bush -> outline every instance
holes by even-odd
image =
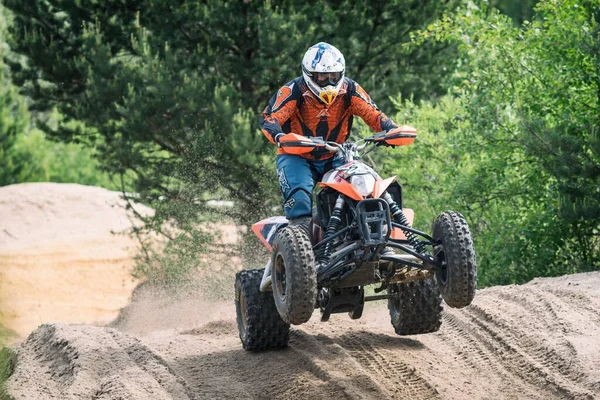
[[[600,268],[600,112],[600,71],[597,66],[600,60],[600,5],[594,2],[540,1],[535,20],[517,29],[509,20],[493,10],[470,9],[432,25],[416,39],[421,40],[446,40],[459,45],[462,67],[455,73],[461,84],[450,91],[452,96],[436,104],[395,101],[399,111],[395,121],[416,126],[422,133],[414,145],[399,160],[387,155],[383,161],[387,170],[404,178],[408,204],[419,204],[429,220],[436,210],[455,208],[466,215],[472,228],[480,263],[480,284],[485,285],[524,282],[536,276],[551,276]]]

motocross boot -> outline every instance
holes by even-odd
[[[294,218],[289,220],[289,225],[292,226],[297,226],[301,228],[305,231],[311,242],[312,244],[312,217],[310,216],[301,216],[303,217]]]

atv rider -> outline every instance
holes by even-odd
[[[280,139],[289,132],[310,137],[320,137],[327,141],[342,143],[346,141],[350,133],[354,115],[359,116],[375,132],[391,130],[398,127],[393,121],[380,111],[363,88],[359,84],[345,76],[345,59],[337,48],[323,41],[310,47],[303,57],[302,64],[302,75],[282,86],[270,100],[262,115],[260,123],[262,131],[272,144],[279,144]],[[316,181],[320,181],[324,174],[333,168],[339,166],[340,162],[333,153],[323,148],[316,148],[311,152],[300,155],[288,154],[279,147],[276,165],[283,201],[285,216],[293,225],[309,226],[312,216],[312,192]]]

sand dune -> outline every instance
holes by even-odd
[[[138,283],[130,276],[137,243],[124,234],[132,226],[133,216],[123,210],[124,202],[118,193],[95,187],[72,184],[31,183],[0,187],[0,309],[2,313],[2,323],[18,334],[14,341],[25,336],[40,324],[47,322],[84,323],[105,323],[111,321],[127,303],[131,292]],[[136,209],[143,214],[151,213],[151,209],[137,204]]]

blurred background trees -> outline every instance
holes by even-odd
[[[119,185],[108,174],[101,171],[99,161],[93,157],[94,149],[75,144],[49,140],[42,130],[36,128],[36,124],[41,118],[54,126],[60,117],[55,111],[51,111],[41,115],[28,110],[31,101],[19,93],[19,89],[11,81],[11,71],[3,61],[3,57],[8,53],[9,47],[6,41],[8,27],[12,22],[11,14],[0,4],[0,186],[16,183],[48,181],[57,182],[75,182],[83,184],[103,186],[112,189],[118,189]],[[24,62],[23,57],[12,58]]]
[[[416,107],[408,102],[399,106],[406,113],[399,118],[408,121],[420,118],[423,112],[429,112],[420,127],[423,133],[420,138],[436,148],[433,159],[447,162],[431,169],[425,160],[422,172],[432,174],[443,183],[443,200],[434,202],[438,208],[448,203],[468,214],[476,234],[481,265],[481,284],[521,282],[533,277],[591,270],[600,268],[600,135],[600,46],[600,2],[544,1],[537,6],[534,20],[518,27],[508,18],[495,10],[472,8],[467,12],[445,17],[420,34],[416,41],[441,40],[457,44],[460,66],[454,73],[462,79],[459,84],[449,88],[449,98],[432,109],[423,103]],[[434,130],[445,129],[444,140],[429,139],[427,126],[433,123]],[[425,154],[415,146],[406,157],[419,160]]]
[[[153,270],[147,266],[174,263],[170,253],[190,271],[197,267],[196,253],[208,250],[211,234],[198,228],[203,221],[228,219],[244,226],[281,211],[274,167],[274,150],[258,130],[258,116],[278,87],[300,74],[300,60],[307,47],[321,40],[335,44],[346,55],[348,75],[362,84],[385,112],[399,122],[416,126],[421,135],[413,147],[379,152],[373,159],[382,174],[395,173],[406,187],[407,205],[417,210],[417,225],[426,230],[435,214],[451,207],[465,214],[476,235],[482,285],[525,281],[535,276],[590,270],[599,267],[600,198],[598,133],[599,47],[598,2],[549,0],[537,2],[395,1],[319,1],[308,4],[290,1],[149,1],[3,0],[10,34],[3,49],[5,67],[0,79],[7,82],[0,93],[2,184],[27,180],[25,169],[39,180],[74,181],[129,190],[158,211],[146,227],[160,231],[167,220],[174,229],[166,253],[146,254],[141,272]],[[235,207],[215,210],[207,205],[210,199],[232,200]],[[354,136],[368,134],[359,123]]]

